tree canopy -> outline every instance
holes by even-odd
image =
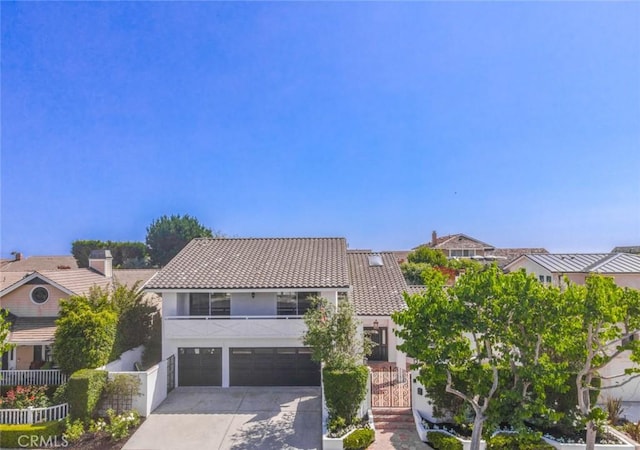
[[[525,408],[534,391],[539,397],[543,397],[545,387],[562,385],[562,372],[545,357],[547,330],[540,325],[552,320],[552,296],[547,295],[535,278],[521,272],[505,275],[494,265],[470,271],[459,277],[453,286],[447,288],[445,277],[435,269],[424,273],[425,290],[421,293],[405,297],[407,309],[393,314],[393,319],[400,327],[395,333],[405,341],[398,348],[416,360],[419,371],[418,378],[429,394],[436,398],[443,398],[436,393],[443,391],[457,398],[471,410],[473,416],[472,449],[478,449],[486,421],[494,424],[502,422],[507,414],[514,425],[522,425],[522,420],[532,412]],[[509,403],[509,408],[500,408]]]
[[[77,240],[72,242],[72,247],[71,252],[80,268],[85,268],[89,266],[89,256],[92,250],[110,249],[113,259],[113,266],[121,268],[139,268],[147,266],[147,249],[144,243],[140,242],[127,242],[92,240]]]
[[[14,345],[7,342],[7,339],[9,335],[11,323],[8,320],[8,311],[4,309],[0,308],[0,356],[14,347]]]
[[[146,243],[151,260],[151,264],[157,266],[164,266],[181,250],[194,238],[203,237],[220,237],[220,233],[215,233],[210,229],[205,227],[195,218],[188,215],[177,215],[167,216],[165,215],[153,221],[147,229]]]

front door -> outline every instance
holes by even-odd
[[[371,361],[388,361],[388,357],[387,328],[380,327],[376,329],[372,327],[365,327],[364,330],[365,332],[375,344],[372,350],[371,355],[367,358]]]

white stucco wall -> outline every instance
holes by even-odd
[[[598,402],[605,404],[608,398],[620,398],[626,402],[640,402],[640,376],[629,381],[630,375],[623,375],[625,369],[638,368],[638,365],[633,363],[629,358],[631,351],[625,351],[612,361],[604,368],[600,370],[600,375],[603,377],[602,382],[602,387],[607,389],[601,389]],[[605,379],[608,377],[616,377],[611,379]]]

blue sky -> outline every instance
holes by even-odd
[[[442,235],[462,232],[499,247],[544,247],[551,251],[607,251],[616,245],[640,245],[640,2],[427,2],[423,3],[205,2],[2,2],[1,103],[1,254],[67,254],[74,239],[144,240],[149,223],[164,214],[191,214],[207,226],[233,236],[345,236],[351,248],[407,249],[430,239],[432,229]]]

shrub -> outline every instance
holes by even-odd
[[[556,448],[542,440],[539,434],[532,433],[510,434],[502,434],[493,435],[487,444],[487,450],[552,450]]]
[[[84,433],[84,424],[79,418],[72,422],[68,416],[65,421],[65,431],[62,436],[69,442],[73,443],[78,441],[82,437]]]
[[[463,445],[459,440],[454,437],[440,432],[434,431],[429,431],[427,434],[427,442],[436,450],[463,450]]]
[[[639,420],[636,424],[630,422],[623,425],[622,430],[623,431],[629,435],[634,441],[639,442],[640,442],[640,421]]]
[[[339,432],[339,431],[344,429],[347,426],[346,421],[343,417],[337,416],[335,416],[329,421],[328,426],[329,431],[334,434]]]
[[[51,421],[37,424],[13,425],[0,424],[0,448],[30,448],[53,447],[62,447],[66,446],[64,437],[60,437],[62,430],[63,422],[57,421]],[[23,436],[28,436],[28,438],[22,437]]]
[[[162,354],[162,319],[159,312],[157,312],[153,315],[152,322],[151,333],[148,341],[145,346],[142,356],[142,364],[144,369],[148,369],[159,362],[160,362]]]
[[[144,298],[144,294],[140,289],[140,283],[138,282],[131,287],[115,282],[113,291],[110,294],[111,303],[118,315],[117,332],[110,359],[113,360],[117,359],[123,352],[147,343],[150,339],[152,326],[152,319],[158,308],[148,303]]]
[[[368,368],[365,366],[356,366],[356,367],[344,369],[331,369],[325,368],[323,371],[323,378],[325,397],[330,416],[333,417],[343,417],[348,425],[352,423],[357,413],[360,403],[365,399],[368,379]]]
[[[134,410],[125,412],[125,413],[118,415],[110,408],[107,412],[109,423],[106,427],[105,430],[110,436],[113,441],[116,441],[128,436],[131,429],[137,426],[140,422],[140,417],[137,411]]]
[[[57,327],[55,335],[54,352],[54,357],[63,372],[70,374],[82,369],[99,367],[107,363],[115,342],[118,318],[117,313],[110,308],[107,294],[99,288],[93,288],[88,297],[73,296],[65,300],[61,300],[59,318],[56,322]]]
[[[52,397],[52,404],[56,405],[59,404],[67,403],[68,401],[67,390],[67,383],[66,383],[57,387]]]
[[[606,401],[606,406],[608,414],[608,419],[612,425],[617,425],[620,421],[623,411],[624,413],[624,408],[622,404],[622,398],[616,398],[608,397]]]
[[[84,369],[73,374],[69,379],[67,383],[67,394],[69,405],[70,413],[73,418],[80,419],[84,421],[88,421],[93,416],[98,404],[107,381],[108,372],[99,370]]]
[[[367,428],[360,428],[362,429],[357,429],[347,436],[343,441],[343,448],[346,450],[357,450],[366,449],[370,444],[374,442],[375,438],[375,434],[374,430]]]
[[[23,409],[29,407],[33,407],[38,408],[50,406],[49,400],[46,394],[47,388],[46,386],[16,386],[15,388],[8,390],[4,396],[0,398],[0,409]]]

